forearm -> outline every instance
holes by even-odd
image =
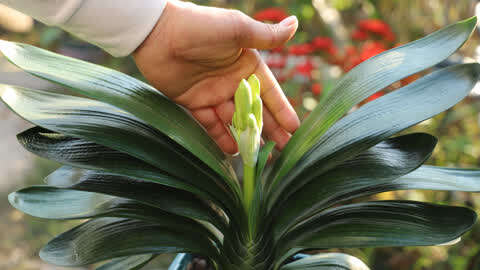
[[[0,0],[0,3],[4,4],[31,16],[45,24],[57,26],[85,40],[102,48],[114,56],[125,56],[131,53],[139,46],[152,30],[162,13],[167,0],[145,0],[141,1],[133,0],[66,0],[62,1],[50,0]]]

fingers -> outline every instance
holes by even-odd
[[[234,37],[240,47],[244,48],[267,49],[277,48],[283,46],[286,42],[292,38],[298,27],[298,19],[294,16],[288,17],[278,24],[267,24],[257,21],[238,11],[233,11],[233,22],[235,26]]]
[[[230,154],[234,154],[238,152],[237,147],[235,142],[225,126],[223,121],[218,116],[215,111],[212,107],[204,108],[192,111],[192,115],[200,122],[207,132],[217,144],[224,152]]]
[[[215,107],[215,110],[218,116],[226,126],[230,125],[232,121],[233,114],[235,110],[234,100],[229,100]]]
[[[288,141],[291,135],[299,126],[300,122],[296,113],[284,94],[275,78],[265,63],[261,59],[257,52],[255,57],[249,61],[256,61],[257,68],[247,74],[242,74],[240,78],[245,77],[254,72],[259,78],[261,82],[261,93],[264,106],[264,133],[268,139],[276,142],[276,147],[281,150]],[[226,125],[230,124],[235,108],[232,98],[216,106],[215,107],[216,114],[221,120]],[[223,92],[231,88],[236,89],[239,79],[230,79],[227,81],[234,81],[236,85],[222,85]]]
[[[288,101],[276,79],[266,64],[260,59],[260,63],[254,73],[257,75],[261,83],[261,95],[263,103],[268,109],[273,117],[283,129],[291,133],[292,133],[299,127],[300,123],[299,119],[294,109]]]
[[[264,106],[263,116],[264,124],[264,128],[263,130],[268,140],[273,140],[276,144],[276,146],[275,146],[278,150],[282,150],[285,146],[289,140],[291,136],[288,132],[283,129],[274,118],[268,109]]]

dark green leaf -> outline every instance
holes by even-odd
[[[120,217],[141,220],[158,223],[165,227],[172,228],[181,231],[192,232],[206,236],[217,242],[220,240],[209,231],[202,225],[191,219],[172,214],[162,211],[162,207],[155,207],[140,203],[134,200],[90,192],[80,191],[47,186],[32,186],[10,194],[8,198],[12,206],[23,212],[36,217],[51,219],[82,219],[104,217]]]
[[[47,244],[40,252],[40,257],[44,260],[50,263],[63,266],[79,266],[119,257],[155,253],[168,253],[191,252],[204,255],[213,258],[218,258],[218,253],[210,240],[202,235],[183,232],[164,227],[155,223],[135,220],[116,218],[98,218],[87,222],[59,235]]]
[[[461,169],[430,166],[421,166],[420,168],[396,180],[395,184],[399,186],[397,189],[414,189],[437,190],[462,191],[475,192],[480,192],[480,169]]]
[[[379,193],[395,187],[395,179],[408,173],[419,167],[430,155],[434,148],[437,141],[435,137],[427,134],[418,133],[398,137],[386,140],[369,149],[352,159],[346,161],[310,182],[300,189],[281,205],[280,200],[275,207],[274,220],[275,234],[277,238],[294,225],[314,214],[331,206],[349,199],[360,197],[369,194]]]
[[[1,86],[0,93],[3,101],[15,112],[30,122],[50,130],[74,137],[88,140],[128,154],[144,161],[182,179],[191,179],[206,178],[202,181],[213,181],[233,198],[240,200],[238,190],[234,189],[236,183],[227,183],[223,180],[212,170],[197,158],[178,144],[157,130],[130,114],[107,104],[84,98],[57,94],[11,86]]]
[[[249,215],[249,225],[255,235],[262,225],[261,219],[263,218],[264,204],[264,188],[262,180],[263,173],[269,157],[275,146],[275,142],[269,140],[260,150],[257,163],[256,182],[253,201],[251,209]]]
[[[222,189],[207,179],[202,177],[179,179],[141,160],[120,152],[84,139],[80,139],[57,133],[38,127],[34,127],[17,135],[18,140],[26,149],[44,158],[51,159],[64,164],[68,164],[77,167],[96,170],[100,170],[116,174],[153,182],[191,192],[203,198],[209,199],[215,202],[224,208],[224,204],[233,209],[235,204],[231,197]]]
[[[468,208],[445,206],[409,201],[377,201],[348,205],[335,208],[317,214],[287,234],[281,243],[284,251],[294,247],[305,248],[342,248],[365,247],[398,246],[419,246],[443,244],[456,239],[472,227],[476,220],[477,214]]]
[[[357,155],[381,141],[404,129],[433,116],[451,107],[464,98],[478,81],[480,69],[480,64],[466,64],[446,68],[428,75],[404,87],[366,104],[356,111],[344,117],[328,130],[308,153],[302,158],[282,181],[272,191],[272,196],[269,201],[269,209],[279,197],[287,197],[313,179],[342,162]]]
[[[115,106],[132,114],[154,127],[187,149],[221,175],[231,184],[235,184],[235,176],[233,171],[222,152],[199,124],[180,107],[161,94],[160,92],[149,85],[127,75],[111,69],[60,55],[25,44],[0,41],[0,50],[11,62],[27,72],[34,75],[65,86],[78,93]]]
[[[111,261],[95,269],[98,270],[136,270],[140,269],[151,261],[155,256],[152,254],[146,254],[144,255],[140,255],[124,257],[114,259]]]
[[[370,270],[362,261],[357,258],[347,254],[337,253],[327,253],[325,254],[319,254],[312,256],[307,257],[285,265],[280,268],[280,270],[308,270],[306,269],[319,270]]]
[[[272,141],[268,141],[266,144],[261,147],[258,157],[257,166],[257,170],[256,174],[257,184],[261,183],[261,179],[266,163],[267,165],[268,158],[273,150],[275,146],[276,143]]]
[[[155,207],[164,211],[186,217],[208,221],[221,230],[225,228],[226,222],[222,217],[205,202],[192,195],[191,193],[167,187],[150,182],[100,171],[86,170],[64,166],[49,175],[46,179],[47,183],[52,186],[75,190],[100,193],[134,200]]]
[[[25,213],[37,217],[51,219],[84,219],[98,216],[109,212],[116,209],[124,203],[130,200],[107,195],[89,192],[61,189],[55,187],[43,186],[32,186],[17,191],[13,193],[9,194],[8,198],[11,205]]]
[[[269,178],[270,184],[276,185],[311,147],[317,144],[321,137],[330,127],[356,104],[378,91],[403,78],[423,70],[442,61],[463,45],[475,28],[477,21],[475,17],[446,27],[421,39],[393,49],[373,57],[357,66],[342,78],[331,92],[335,94],[330,95],[318,105],[292,137],[282,152]]]

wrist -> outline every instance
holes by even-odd
[[[173,16],[172,14],[177,12],[178,8],[178,4],[176,0],[166,0],[165,7],[162,14],[157,21],[151,31],[144,40],[135,50],[132,54],[135,59],[142,56],[142,52],[147,48],[154,47],[152,48],[158,47],[158,39],[163,39],[167,34],[167,29],[171,28],[168,26],[169,22]]]

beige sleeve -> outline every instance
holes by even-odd
[[[29,15],[42,22],[49,25],[55,25],[85,40],[102,48],[106,51],[114,56],[126,56],[133,52],[143,41],[148,35],[155,25],[161,15],[166,4],[167,0],[0,0],[0,3],[11,7],[19,11]]]

